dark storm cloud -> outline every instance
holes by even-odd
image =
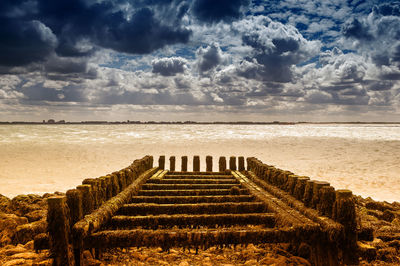
[[[250,0],[217,0],[219,1],[211,0],[194,0],[192,7],[193,14],[201,21],[211,23],[222,21],[228,22],[239,18],[242,14],[242,9],[248,7]]]
[[[16,19],[0,18],[0,65],[9,67],[26,65],[30,63],[44,61],[47,56],[51,54],[55,47],[57,42],[56,37],[52,34],[51,30],[37,20],[25,21],[20,21]]]
[[[163,6],[168,6],[169,11],[164,14],[158,14],[156,9],[152,9],[152,5],[138,7],[137,3],[133,2],[134,9],[126,10],[122,9],[129,1],[106,1],[90,3],[83,0],[19,0],[17,1],[3,1],[0,5],[0,33],[2,40],[0,44],[0,65],[13,66],[20,66],[35,62],[42,61],[53,52],[65,57],[86,57],[92,55],[97,47],[109,48],[119,52],[135,54],[144,54],[152,52],[167,45],[179,43],[187,43],[192,32],[179,24],[181,18],[188,8],[187,4],[176,2],[164,3]]]
[[[161,74],[163,76],[173,76],[179,73],[183,73],[185,71],[185,67],[187,63],[185,59],[177,57],[172,57],[174,58],[164,58],[153,60],[152,63],[153,68],[152,72],[155,73]]]

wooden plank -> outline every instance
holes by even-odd
[[[256,198],[252,195],[217,195],[215,196],[135,196],[131,198],[131,203],[157,203],[161,204],[188,203],[192,203],[215,202],[247,202],[252,201]]]
[[[227,195],[231,194],[231,190],[229,189],[193,189],[191,190],[140,190],[138,194],[138,195],[145,196],[196,196],[215,195]],[[243,189],[240,189],[240,194],[248,194],[247,190]]]

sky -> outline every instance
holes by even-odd
[[[50,119],[74,121],[98,120],[121,121],[127,120],[156,121],[339,121],[395,121],[400,122],[400,1],[354,0],[252,0],[0,0],[0,121],[39,121]]]

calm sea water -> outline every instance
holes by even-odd
[[[132,143],[132,141],[137,141],[150,144],[162,141],[171,141],[180,142],[190,140],[196,141],[223,140],[265,140],[280,137],[328,137],[365,140],[400,140],[400,125],[313,125],[309,124],[305,125],[190,125],[133,125],[128,125],[4,125],[0,126],[0,143],[14,143],[29,142],[50,144],[55,143]]]
[[[12,197],[19,194],[65,191],[78,185],[85,178],[104,175],[127,166],[134,160],[147,154],[154,155],[156,163],[158,155],[191,156],[195,154],[201,156],[212,155],[216,165],[218,156],[255,156],[264,162],[295,173],[309,176],[313,179],[329,181],[335,188],[349,188],[357,195],[370,196],[377,200],[400,201],[400,125],[314,125],[310,124],[292,125],[124,125],[0,125],[0,194]]]

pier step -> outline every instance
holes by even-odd
[[[212,228],[237,225],[260,225],[271,228],[275,225],[275,219],[273,214],[269,213],[247,213],[245,214],[203,214],[197,215],[185,214],[165,215],[127,216],[114,216],[111,221],[111,227],[115,229],[134,229],[139,226],[145,229],[149,229],[172,228],[176,226],[180,228],[196,228],[206,226]]]
[[[188,178],[176,179],[170,178],[172,179],[167,179],[163,178],[165,179],[152,179],[148,180],[147,184],[151,183],[166,184],[239,184],[239,182],[235,179],[211,179],[207,178],[201,179],[194,179]]]
[[[145,190],[189,190],[196,189],[229,189],[233,187],[234,186],[240,187],[241,185],[236,183],[230,184],[192,184],[188,183],[184,184],[158,184],[154,183],[150,184],[148,183],[143,185],[142,184],[142,189]]]
[[[232,175],[227,175],[211,174],[207,175],[191,174],[186,174],[178,175],[172,174],[167,174],[162,178],[167,179],[232,179]]]
[[[129,230],[107,230],[91,234],[86,240],[86,246],[91,248],[114,247],[155,247],[160,246],[166,249],[173,247],[201,247],[205,249],[211,246],[220,245],[224,245],[270,243],[276,243],[289,242],[296,237],[296,230],[284,229],[259,228],[255,229],[235,227],[236,228],[200,229],[172,229],[147,230],[143,229]]]
[[[174,204],[195,203],[204,203],[227,202],[250,202],[255,200],[255,197],[252,195],[218,195],[214,196],[135,196],[131,198],[131,203],[147,203],[170,204]]]
[[[197,196],[218,195],[228,195],[232,194],[232,190],[230,189],[185,189],[187,190],[181,189],[183,190],[140,190],[137,195],[144,196]],[[241,189],[237,192],[242,195],[245,194],[249,194],[247,190],[245,189]]]
[[[119,215],[145,215],[172,214],[214,214],[229,213],[233,214],[240,213],[256,213],[265,212],[265,205],[261,202],[247,202],[243,203],[208,203],[186,204],[163,204],[147,203],[127,204],[120,208],[117,213]]]

